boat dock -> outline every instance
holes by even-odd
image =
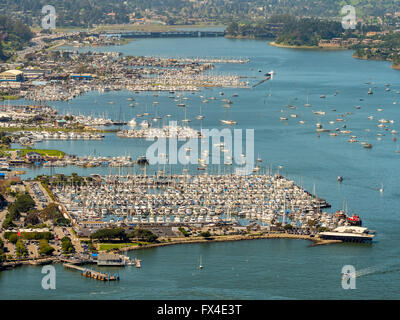
[[[75,269],[76,270],[81,271],[82,276],[102,281],[114,281],[119,280],[119,275],[115,274],[112,275],[107,273],[103,273],[93,270],[80,267],[73,264],[65,263],[63,264],[65,268]]]

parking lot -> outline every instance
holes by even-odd
[[[30,194],[35,201],[39,210],[41,210],[47,206],[50,200],[47,194],[40,185],[36,182],[25,182],[24,184],[27,186]]]

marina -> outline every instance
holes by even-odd
[[[277,296],[293,298],[333,298],[340,294],[347,298],[385,296],[395,297],[397,292],[393,283],[399,274],[395,272],[398,221],[393,204],[397,203],[395,188],[399,177],[394,169],[398,160],[392,130],[398,131],[395,104],[397,90],[385,91],[380,84],[390,82],[396,87],[396,75],[381,69],[381,62],[352,60],[348,52],[300,52],[296,58],[291,50],[266,46],[265,42],[232,40],[220,39],[221,45],[207,37],[207,48],[213,48],[211,54],[217,56],[223,47],[230,46],[237,56],[250,56],[250,61],[245,64],[219,65],[212,72],[231,72],[231,67],[248,77],[254,76],[258,69],[277,70],[276,77],[251,90],[236,88],[211,88],[187,93],[182,101],[187,108],[187,118],[192,120],[191,128],[221,128],[220,119],[232,119],[245,128],[255,128],[256,151],[263,164],[258,173],[244,177],[224,175],[210,165],[206,176],[198,173],[197,166],[187,166],[188,172],[180,173],[185,166],[174,168],[174,173],[161,171],[155,166],[146,166],[147,175],[130,173],[109,175],[109,168],[58,167],[57,174],[77,173],[83,176],[99,173],[98,182],[84,186],[53,185],[52,190],[77,222],[95,221],[118,226],[133,224],[157,228],[169,224],[174,226],[189,225],[226,224],[230,226],[246,226],[254,223],[267,228],[277,223],[293,224],[300,230],[310,217],[331,228],[349,227],[354,215],[341,207],[345,198],[352,210],[360,215],[363,224],[377,230],[378,236],[367,244],[343,243],[311,248],[303,240],[279,239],[210,243],[203,239],[201,243],[134,251],[150,267],[134,273],[128,268],[118,269],[122,280],[111,284],[119,287],[117,294],[110,288],[104,288],[105,295],[117,298],[137,297],[160,298],[164,296],[201,298],[203,294],[215,293],[221,298],[273,298]],[[126,121],[144,113],[156,117],[153,102],[157,101],[158,116],[175,113],[185,120],[176,94],[164,91],[136,93],[134,101],[125,99],[133,96],[132,91],[89,91],[68,102],[55,102],[56,109],[63,114],[81,109],[88,116],[95,111],[99,116],[111,108],[122,106]],[[91,154],[93,158],[130,156],[135,159],[144,154],[149,144],[143,139],[123,139],[115,134],[107,134],[103,140],[45,140],[35,143],[37,148],[60,149],[83,158]],[[355,293],[343,292],[338,285],[338,271],[343,265],[354,264],[358,269],[383,263],[392,271],[384,275],[377,272],[359,282],[363,289]],[[65,297],[91,297],[96,281],[84,281],[68,275],[56,266],[60,276],[57,281],[67,286]],[[196,39],[177,39],[177,47],[182,56],[207,55],[204,44]],[[165,39],[149,40],[142,39],[134,54],[153,55],[154,41],[159,49]],[[27,274],[35,275],[35,266],[22,266],[8,279],[1,279],[6,286],[16,283]],[[378,84],[373,95],[368,95],[368,88],[362,85],[371,75]],[[222,96],[234,101],[228,118],[221,100]],[[324,277],[324,288],[308,284],[311,277]],[[26,178],[49,172],[48,168],[27,170]],[[280,110],[289,97],[295,108],[282,115]],[[319,66],[337,65],[337,72],[331,74],[326,70],[318,70]],[[140,294],[128,288],[132,284],[150,288]],[[197,273],[200,255],[204,260],[203,276]],[[325,202],[316,201],[319,197],[326,199],[333,209],[323,208]],[[331,133],[316,132],[316,122]],[[118,48],[127,52],[133,49],[133,44]],[[373,143],[373,148],[362,148],[361,142]],[[195,119],[201,109],[202,124]],[[105,100],[104,106],[93,102],[98,99]],[[301,66],[298,75],[291,71],[297,66]],[[39,290],[28,285],[34,296]],[[167,46],[160,54],[170,55]],[[302,109],[305,102],[314,108]],[[351,139],[358,140],[360,144],[346,142]],[[312,189],[315,184],[317,192],[303,192]],[[378,192],[383,182],[385,187],[384,192]],[[308,75],[312,74],[319,76],[318,81]],[[382,109],[380,118],[376,112],[377,108]],[[269,170],[268,164],[273,164],[275,170]],[[376,280],[385,285],[376,287]],[[314,114],[311,109],[326,114]],[[115,102],[115,107],[107,102],[111,100]],[[178,211],[181,204],[186,211]],[[288,120],[279,121],[280,115]],[[319,99],[322,92],[326,99]],[[377,122],[386,118],[389,122]],[[232,286],[226,286],[228,278]],[[375,121],[368,119],[373,114]],[[338,183],[339,175],[344,180]]]
[[[248,82],[237,75],[224,75],[210,74],[205,72],[216,68],[212,63],[243,64],[248,63],[249,59],[187,59],[167,59],[155,57],[122,57],[121,53],[113,52],[91,52],[81,53],[73,51],[61,51],[60,55],[72,64],[66,65],[66,61],[61,63],[71,74],[61,76],[65,82],[53,81],[51,86],[36,86],[29,83],[25,84],[26,89],[23,95],[25,99],[39,102],[48,101],[69,101],[81,95],[91,91],[105,92],[125,90],[134,92],[151,91],[184,91],[195,92],[205,87],[248,88]],[[81,58],[89,60],[94,64],[103,65],[102,69],[112,69],[112,76],[107,78],[101,75],[83,74],[74,73],[77,66],[71,62]],[[80,86],[76,86],[76,81],[84,80]],[[51,80],[44,76],[44,80]]]
[[[80,185],[78,194],[74,185],[53,186],[52,191],[67,211],[74,224],[84,226],[97,223],[98,226],[129,225],[163,224],[167,225],[214,224],[221,222],[245,225],[254,222],[271,227],[289,225],[293,228],[306,230],[313,229],[311,225],[318,225],[323,228],[334,229],[340,226],[361,225],[361,221],[340,210],[334,214],[323,212],[322,209],[331,207],[328,203],[281,176],[255,175],[248,176],[234,175],[199,175],[193,176],[185,175],[163,176],[114,176],[98,177],[89,185]],[[242,218],[240,224],[238,218]]]
[[[149,139],[164,138],[169,139],[173,138],[180,139],[189,139],[193,138],[197,139],[201,137],[201,133],[195,129],[185,126],[186,127],[166,125],[161,128],[153,128],[155,127],[147,128],[136,129],[122,130],[117,132],[117,136],[123,138],[144,138]]]

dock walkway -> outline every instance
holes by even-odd
[[[94,270],[88,269],[72,264],[68,263],[64,263],[63,266],[66,268],[74,269],[80,271],[81,271],[82,276],[102,281],[114,281],[119,280],[119,275],[115,274],[113,275],[106,273],[102,273]]]

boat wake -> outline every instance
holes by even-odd
[[[366,276],[368,275],[381,274],[391,273],[400,272],[400,264],[396,264],[392,265],[382,265],[374,266],[363,269],[356,271],[356,275],[355,276],[356,278]]]

